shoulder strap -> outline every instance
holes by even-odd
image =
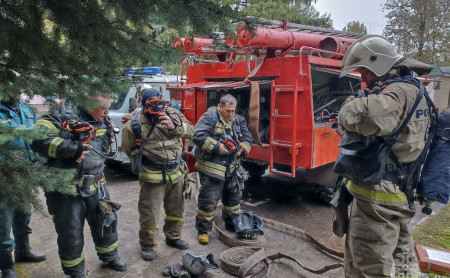
[[[398,138],[399,135],[409,122],[417,107],[424,94],[424,88],[421,84],[420,86],[419,92],[418,94],[414,104],[413,105],[407,116],[400,126],[398,128],[393,134],[391,138],[388,143],[392,145],[397,142]]]
[[[217,108],[213,111],[212,120],[212,126],[214,129],[218,121],[219,115],[218,117],[218,112]]]
[[[136,112],[132,117],[131,122],[133,133],[135,137],[135,142],[136,146],[140,148],[141,151],[143,148],[151,135],[153,131],[156,126],[156,123],[152,125],[149,131],[144,139],[142,141],[142,132],[140,124],[138,119],[138,115]]]
[[[138,115],[136,112],[134,115],[133,113],[131,120],[131,124],[134,136],[136,141],[136,145],[140,146],[141,143],[138,144],[137,142],[138,140],[141,141],[142,139],[141,129],[140,124],[138,120]]]

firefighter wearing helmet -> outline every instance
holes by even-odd
[[[401,187],[400,172],[392,159],[388,158],[382,180],[379,184],[371,185],[358,184],[351,179],[346,179],[346,189],[354,196],[348,226],[345,248],[345,277],[392,277],[395,271],[400,271],[394,275],[418,275],[418,266],[414,253],[414,248],[409,227],[410,222],[415,213]],[[347,132],[356,133],[363,137],[377,136],[388,141],[403,122],[412,108],[418,95],[420,86],[420,81],[411,75],[411,70],[421,74],[431,70],[430,66],[414,60],[406,58],[396,52],[386,38],[376,35],[367,35],[354,42],[347,51],[343,59],[343,68],[341,76],[353,71],[358,71],[369,90],[377,86],[382,90],[360,98],[350,97],[346,100],[339,113],[339,125]],[[423,150],[429,121],[427,103],[424,96],[420,101],[411,119],[402,130],[397,142],[393,144],[392,150],[407,173],[411,173],[411,167]],[[397,257],[402,265],[396,265]]]
[[[114,136],[114,126],[109,120],[108,114],[111,103],[110,99],[98,96],[93,98],[88,105],[66,106],[62,114],[55,109],[44,115],[37,121],[36,125],[46,130],[47,137],[33,141],[32,148],[41,155],[47,157],[47,164],[51,167],[77,170],[76,177],[73,182],[73,190],[75,194],[65,194],[57,192],[45,192],[49,214],[53,216],[53,220],[58,237],[57,243],[61,266],[65,274],[74,278],[85,277],[85,259],[83,251],[84,243],[84,225],[87,220],[99,259],[113,269],[117,271],[126,271],[127,265],[118,255],[117,211],[121,205],[111,201],[103,172],[106,155],[110,150]]]
[[[192,139],[194,128],[181,112],[165,105],[165,100],[161,99],[161,93],[154,89],[144,89],[142,97],[142,109],[136,109],[130,122],[124,127],[122,137],[122,151],[130,157],[133,151],[137,150],[142,152],[142,167],[139,174],[140,192],[138,207],[140,227],[139,232],[139,240],[141,248],[141,255],[144,260],[149,261],[155,258],[154,246],[157,244],[160,209],[164,202],[165,220],[163,230],[166,240],[166,244],[172,247],[180,249],[189,249],[189,244],[181,239],[181,233],[184,220],[184,201],[183,192],[188,190],[189,184],[187,176],[187,166],[181,157],[182,153],[182,144],[180,139]],[[134,133],[138,131],[141,138],[142,149],[139,149],[139,144]]]

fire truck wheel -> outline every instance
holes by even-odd
[[[105,165],[109,167],[113,167],[112,168],[121,166],[122,162],[123,161],[120,161],[112,159],[106,159],[105,161]]]
[[[319,185],[315,185],[314,196],[317,200],[326,204],[329,204],[332,199],[334,195],[333,189],[328,187]]]
[[[268,165],[266,164],[259,164],[251,162],[246,161],[242,161],[242,165],[248,172],[250,176],[249,180],[256,180],[261,178],[265,173],[268,167]]]

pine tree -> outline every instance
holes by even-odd
[[[129,67],[159,65],[177,62],[170,45],[174,37],[205,34],[213,30],[217,26],[227,24],[229,17],[233,15],[232,10],[227,6],[221,6],[218,1],[206,0],[191,0],[187,1],[169,0],[128,0],[124,1],[102,0],[0,0],[0,101],[9,100],[11,96],[21,93],[31,96],[36,93],[49,99],[59,99],[69,103],[86,104],[89,95],[108,95],[112,97],[122,89],[129,86],[123,74],[124,68]],[[41,187],[49,191],[69,192],[74,172],[46,168],[41,159],[32,163],[28,160],[20,158],[22,151],[9,143],[15,138],[23,138],[29,142],[35,138],[46,136],[35,130],[22,130],[7,128],[0,126],[0,196],[10,201],[20,210],[29,210],[30,203],[37,209],[43,211],[37,196]]]

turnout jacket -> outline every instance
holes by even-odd
[[[235,169],[240,163],[240,159],[235,159],[234,154],[224,155],[219,154],[218,150],[220,144],[220,140],[224,138],[224,132],[228,133],[235,139],[239,140],[240,144],[244,149],[241,156],[245,156],[251,151],[252,138],[246,122],[242,116],[235,114],[235,118],[231,130],[224,130],[224,125],[217,109],[212,109],[203,114],[195,126],[193,141],[196,146],[199,150],[200,155],[197,155],[197,161],[195,165],[195,168],[207,175],[224,180],[226,179],[227,169],[228,167],[228,173],[233,173]],[[216,122],[214,126],[213,119]]]
[[[145,145],[142,151],[144,161],[140,177],[146,179],[147,182],[159,183],[163,181],[163,170],[159,167],[153,167],[152,163],[157,164],[174,162],[182,156],[182,145],[181,138],[186,139],[191,139],[194,131],[193,124],[187,120],[183,114],[174,108],[168,107],[166,113],[170,114],[176,119],[181,120],[181,124],[172,130],[168,130],[164,125],[157,123]],[[129,158],[136,147],[135,138],[130,120],[124,127],[122,134],[122,150]],[[132,112],[138,114],[138,119],[141,129],[141,133],[142,141],[146,138],[152,126],[147,117],[143,113],[141,107]],[[170,167],[166,169],[166,174],[173,183],[177,182],[183,175],[186,170],[180,160],[174,167]],[[145,163],[145,161],[150,163]]]
[[[36,121],[37,121],[37,117],[33,109],[20,100],[17,104],[17,112],[4,104],[0,103],[0,126],[16,128],[29,128],[35,125]],[[30,147],[23,138],[17,138],[9,143],[20,147],[24,150],[31,151]]]
[[[66,129],[62,127],[63,121],[69,121],[73,119],[82,122],[87,122],[95,128],[92,139],[87,143],[101,153],[109,153],[113,140],[113,133],[112,129],[109,125],[107,117],[101,121],[95,121],[90,115],[85,108],[81,106],[77,106],[71,114],[68,106],[64,113],[64,117],[53,111],[43,116],[37,121],[36,125],[46,129],[50,133],[43,139],[38,139],[33,141],[32,146],[33,150],[48,158],[48,165],[53,167],[62,168],[74,168],[78,169],[78,174],[77,178],[79,179],[84,175],[93,175],[97,177],[103,173],[105,158],[91,149],[80,164],[75,161],[81,156],[83,150],[83,145],[77,141],[73,140],[71,133]]]
[[[389,140],[393,132],[400,126],[407,116],[413,106],[418,94],[420,82],[416,79],[412,77],[404,77],[404,82],[386,82],[387,85],[379,95],[373,94],[363,98],[358,98],[344,105],[339,112],[338,120],[341,127],[346,131],[355,132],[364,136],[376,135],[384,137],[385,140]],[[414,162],[420,155],[425,145],[427,132],[429,122],[428,107],[425,96],[420,101],[411,119],[399,135],[398,140],[392,147],[392,151],[398,158],[399,162],[404,163]],[[350,192],[355,196],[372,202],[390,205],[402,205],[407,204],[407,199],[405,194],[394,184],[383,179],[379,185],[369,186],[357,185],[350,181],[347,185]],[[387,164],[394,165],[394,162],[388,157]]]

